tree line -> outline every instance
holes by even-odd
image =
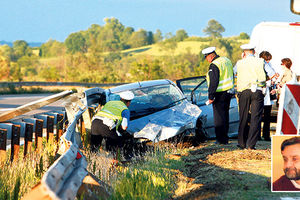
[[[190,76],[204,75],[207,71],[208,64],[200,53],[195,54],[187,49],[177,56],[174,52],[179,42],[188,41],[200,41],[201,49],[211,45],[216,46],[221,55],[227,56],[234,62],[240,58],[240,52],[239,45],[250,37],[246,33],[242,33],[238,36],[223,38],[222,33],[226,30],[220,23],[213,19],[209,21],[207,26],[202,30],[208,37],[198,37],[194,36],[190,37],[184,29],[177,30],[175,34],[167,33],[164,37],[162,33],[158,28],[155,33],[143,29],[135,30],[131,27],[126,27],[117,18],[106,18],[103,26],[96,24],[91,25],[87,30],[71,33],[64,42],[50,39],[39,47],[35,48],[30,47],[26,41],[22,40],[18,40],[13,43],[12,47],[5,45],[0,45],[0,81],[70,81],[79,82],[102,83],[129,82],[156,79],[167,78],[173,80]],[[161,56],[137,55],[127,54],[123,52],[124,50],[148,46],[149,45],[158,45],[161,50],[168,53]]]

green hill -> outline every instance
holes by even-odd
[[[185,41],[181,42],[178,42],[177,45],[176,49],[174,51],[168,50],[163,49],[160,44],[158,44],[150,45],[132,49],[130,49],[122,51],[125,55],[144,55],[159,56],[163,56],[172,54],[177,55],[183,54],[187,52],[189,52],[193,54],[199,54],[201,50],[201,46],[207,44],[208,44],[208,42],[192,41]]]

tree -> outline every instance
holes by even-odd
[[[241,39],[249,39],[250,38],[248,34],[244,32],[241,32],[239,36]]]
[[[44,68],[43,68],[40,73],[40,76],[44,78],[47,81],[58,81],[60,76],[58,71],[56,67],[54,66],[49,66]]]
[[[148,34],[146,30],[142,29],[139,30],[133,33],[132,34],[130,38],[129,43],[132,49],[133,48],[144,46],[148,44]]]
[[[128,49],[130,48],[129,41],[130,38],[134,31],[134,28],[130,27],[126,27],[121,37],[121,41],[124,45],[124,49]]]
[[[32,79],[36,74],[37,76],[37,70],[39,63],[38,58],[34,56],[28,57],[30,56],[24,56],[19,59],[18,58],[17,64],[19,67],[21,71],[22,76],[26,77],[32,80]]]
[[[147,34],[147,44],[150,45],[154,43],[154,37],[152,31],[148,31]]]
[[[73,33],[69,35],[67,39],[65,40],[65,44],[67,49],[67,53],[68,52],[72,54],[73,54],[77,52],[85,53],[87,52],[87,48],[86,41],[82,34],[83,33],[77,32],[77,33]]]
[[[58,41],[50,39],[50,40],[45,43],[41,45],[40,50],[40,56],[43,57],[54,57],[59,56],[63,54],[65,49],[65,45],[62,43]]]
[[[161,32],[158,28],[153,36],[154,40],[154,44],[155,43],[159,42],[163,40],[162,32]]]
[[[123,24],[120,23],[118,19],[114,18],[105,18],[104,20],[106,24],[104,25],[103,29],[100,33],[98,37],[98,40],[101,41],[102,50],[105,51],[114,51],[121,50],[125,44],[124,45],[121,41],[121,37],[123,33],[125,28]]]
[[[10,75],[9,70],[10,72],[10,60],[9,60],[3,56],[0,55],[0,79],[1,81],[8,80],[8,79]]]
[[[204,29],[203,30],[204,33],[209,36],[215,38],[222,37],[221,32],[222,34],[225,30],[225,28],[217,21],[213,19],[212,19],[208,21],[208,26]]]
[[[31,50],[27,42],[23,40],[15,40],[17,41],[13,42],[13,53],[14,51],[12,59],[13,61],[17,61],[20,57],[25,56],[30,56],[31,54]]]
[[[176,33],[175,37],[176,41],[180,42],[181,41],[182,41],[186,38],[188,38],[188,36],[187,32],[183,29],[180,29],[176,31]]]
[[[133,62],[129,71],[132,77],[132,80],[136,81],[145,80],[149,80],[160,79],[164,77],[165,75],[164,71],[162,69],[158,60],[153,60],[155,61],[145,59],[141,61],[140,62],[136,61]]]

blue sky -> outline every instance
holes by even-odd
[[[265,21],[293,22],[300,21],[300,15],[296,15],[290,12],[290,5],[289,0],[182,0],[2,0],[0,4],[0,40],[12,42],[16,40],[25,40],[28,42],[45,42],[51,39],[64,41],[70,33],[88,29],[93,24],[105,25],[103,19],[106,17],[114,17],[120,20],[123,25],[133,27],[136,31],[140,28],[154,32],[159,28],[164,35],[169,32],[175,33],[178,29],[185,29],[189,35],[204,36],[203,31],[210,19],[214,19],[221,23],[225,28],[224,36],[238,35],[242,32],[246,32],[250,35],[254,26],[260,22]]]

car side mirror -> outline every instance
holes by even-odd
[[[290,7],[291,11],[295,14],[296,14],[300,15],[300,0],[291,0]]]

